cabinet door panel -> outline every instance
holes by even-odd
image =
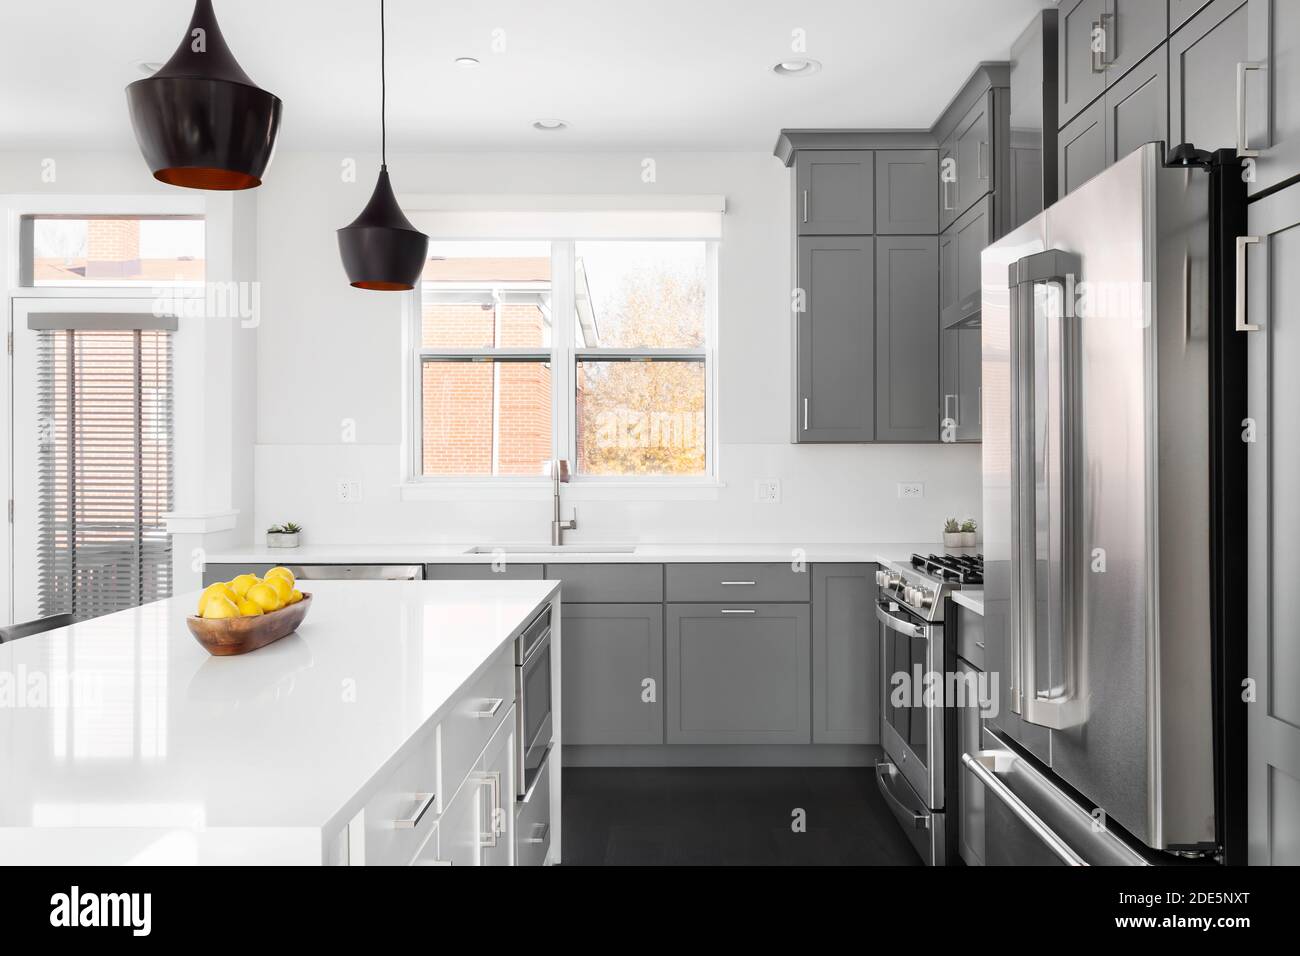
[[[938,195],[935,187],[937,176],[937,154],[935,150],[919,149],[915,150],[882,150],[876,152],[876,233],[881,234],[932,234],[938,231]]]
[[[979,707],[967,705],[958,709],[958,745],[957,770],[960,775],[959,785],[958,843],[960,856],[967,865],[984,865],[984,788],[965,767],[961,760],[962,753],[976,754],[981,748],[980,732],[981,720]],[[964,661],[957,661],[957,671],[968,688],[980,673]]]
[[[956,430],[959,412],[960,384],[960,344],[962,331],[960,327],[944,328],[941,333],[940,404],[941,429],[947,429],[941,433],[941,441],[957,441]]]
[[[869,150],[803,150],[796,157],[796,214],[798,235],[865,235],[874,232],[874,169],[873,152]]]
[[[785,744],[810,742],[810,703],[811,667],[809,606],[805,604],[734,606],[707,604],[671,604],[667,606],[668,743],[673,744]]]
[[[481,802],[478,812],[480,823],[480,866],[514,866],[515,834],[515,717],[513,709],[490,740],[479,761],[474,778],[479,785],[478,798]]]
[[[1213,4],[1169,40],[1169,137],[1172,144],[1190,142],[1200,149],[1211,150],[1237,146],[1236,80],[1237,64],[1247,59],[1247,9],[1245,0],[1216,0]]]
[[[1247,72],[1246,103],[1248,146],[1260,152],[1255,159],[1254,180],[1247,185],[1251,196],[1300,174],[1300,4],[1291,0],[1249,0],[1248,60],[1265,64],[1265,70]]]
[[[938,268],[938,249],[936,237],[882,237],[877,240],[876,366],[875,373],[877,419],[875,433],[876,441],[935,441],[938,437],[937,417],[939,324],[938,295],[935,279]]]
[[[982,435],[981,412],[981,328],[958,328],[958,385],[956,437],[958,441],[980,441]]]
[[[1202,8],[1208,4],[1211,0],[1169,0],[1169,34],[1173,33],[1189,20]]]
[[[1106,92],[1106,155],[1107,165],[1115,162],[1147,142],[1168,140],[1167,52],[1164,47],[1153,53],[1136,68]]]
[[[991,109],[992,93],[981,97],[959,124],[957,128],[957,214],[961,214],[994,187]]]
[[[992,215],[992,202],[986,198],[967,211],[953,227],[957,249],[957,271],[958,293],[957,318],[964,319],[980,311],[982,291],[981,254],[993,239]]]
[[[1105,101],[1099,101],[1091,106],[1060,131],[1058,147],[1059,157],[1060,195],[1064,196],[1103,170],[1106,166]]]
[[[495,566],[487,563],[461,564],[429,564],[425,566],[425,577],[429,580],[541,580],[543,576],[543,564],[523,564],[510,561]]]
[[[1110,48],[1106,56],[1109,83],[1113,83],[1135,66],[1166,39],[1168,32],[1167,10],[1164,0],[1109,0],[1106,40]]]
[[[564,744],[569,745],[598,744],[658,744],[663,742],[663,614],[661,604],[565,604],[563,610],[562,700]],[[653,694],[647,694],[646,679],[652,681]]]
[[[798,239],[798,286],[804,291],[806,311],[797,317],[797,380],[794,434],[796,441],[870,442],[874,434],[874,396],[872,371],[875,365],[874,306],[874,239],[859,237]]]
[[[1058,25],[1059,113],[1058,121],[1063,125],[1072,119],[1105,90],[1106,77],[1103,66],[1093,52],[1093,35],[1107,11],[1107,0],[1064,0],[1060,5]]]
[[[481,782],[473,774],[462,782],[459,789],[445,808],[438,821],[438,850],[436,860],[441,863],[457,866],[479,866],[481,861],[480,834],[480,816],[482,804]]]
[[[875,744],[880,743],[879,666],[878,638],[874,615],[874,564],[818,564],[813,567],[813,720],[812,737],[814,743]]]
[[[959,318],[958,309],[959,300],[958,281],[958,268],[956,232],[950,229],[939,237],[939,303],[942,327],[946,328]]]
[[[938,154],[939,206],[939,230],[944,232],[957,217],[958,213],[957,205],[958,198],[956,137],[954,133],[941,147]]]

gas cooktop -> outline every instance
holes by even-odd
[[[931,554],[927,555],[913,554],[910,560],[912,567],[932,577],[969,587],[983,584],[983,554]]]

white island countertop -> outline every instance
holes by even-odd
[[[29,862],[34,851],[46,862],[178,862],[210,858],[230,833],[265,842],[263,861],[300,856],[304,847],[319,846],[323,829],[342,826],[364,804],[368,783],[396,760],[417,733],[434,723],[502,646],[516,637],[541,605],[551,600],[560,584],[540,581],[376,582],[312,581],[313,606],[297,633],[244,656],[212,657],[191,636],[183,619],[194,610],[197,592],[0,645],[0,730],[0,862]]]
[[[543,544],[500,543],[508,560],[523,563],[705,563],[746,562],[869,563],[906,560],[913,552],[928,553],[945,551],[940,543],[881,543],[877,542],[845,543],[664,543],[574,542],[555,552]],[[488,564],[498,557],[488,550],[470,554],[471,544],[457,543],[409,544],[306,544],[294,549],[272,549],[257,545],[211,552],[205,557],[209,563],[228,564],[458,564]]]

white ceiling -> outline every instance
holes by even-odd
[[[769,149],[781,127],[928,127],[978,61],[1006,59],[1011,44],[1044,0],[427,0],[387,0],[390,151],[498,149]],[[137,61],[166,61],[181,39],[191,11],[189,0],[6,0],[0,7],[0,149],[126,149],[133,143],[122,88],[140,76]],[[358,149],[378,145],[378,0],[214,0],[219,22],[238,60],[254,81],[285,100],[281,149]],[[806,31],[807,53],[825,65],[815,76],[782,79],[770,71],[772,64],[791,56],[792,30]],[[540,117],[559,117],[572,123],[564,132],[538,132],[530,124]],[[469,71],[452,63],[454,56],[478,56],[482,65]],[[504,30],[505,52],[492,52],[493,30]]]

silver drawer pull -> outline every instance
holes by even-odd
[[[489,718],[495,716],[504,702],[500,697],[495,699],[489,699],[485,702],[489,705],[483,709],[475,711],[472,715],[476,718]]]
[[[495,848],[498,844],[498,835],[505,832],[504,824],[500,820],[502,809],[500,796],[501,774],[498,770],[480,774],[479,781],[480,788],[487,787],[490,794],[490,805],[487,816],[488,820],[488,829],[479,833],[479,848]]]
[[[983,651],[985,648],[985,642],[981,641],[976,641],[975,646]]]
[[[756,609],[731,609],[721,609],[720,613],[725,614],[752,614],[756,613]]]
[[[725,580],[720,582],[721,585],[726,586],[752,586],[756,584],[756,581],[750,580]]]
[[[393,821],[394,828],[401,829],[413,829],[418,827],[423,817],[436,800],[436,793],[430,793],[422,794],[416,793],[415,798],[421,801],[413,815]]]
[[[541,844],[545,842],[549,833],[549,824],[544,822],[533,823],[533,830],[534,836],[522,839],[521,842],[525,844]]]
[[[1260,331],[1260,325],[1247,322],[1247,245],[1261,243],[1261,236],[1236,236],[1235,281],[1235,331],[1241,332]]]
[[[1237,155],[1242,158],[1259,156],[1259,150],[1250,148],[1248,142],[1246,109],[1247,105],[1246,76],[1248,72],[1261,70],[1265,68],[1264,63],[1252,62],[1237,62],[1236,67],[1236,135]]]

